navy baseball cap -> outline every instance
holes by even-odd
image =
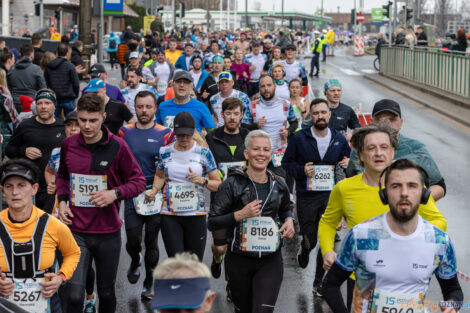
[[[199,278],[177,279],[156,279],[154,282],[154,296],[151,302],[151,310],[164,309],[195,309],[201,307],[205,299],[207,291],[210,289],[210,283],[209,278],[205,277]]]
[[[96,78],[90,81],[87,87],[87,92],[95,92],[101,88],[105,88],[105,84],[102,79]]]

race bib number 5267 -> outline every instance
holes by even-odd
[[[7,300],[13,303],[24,310],[31,313],[50,313],[50,300],[43,297],[41,291],[42,287],[38,284],[46,280],[43,278],[37,278],[35,279],[25,279],[27,280],[19,279],[14,279],[15,286],[14,289],[13,294],[9,296]]]

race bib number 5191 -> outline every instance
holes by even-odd
[[[89,201],[91,197],[91,192],[95,192],[103,190],[107,190],[107,175],[90,175],[76,174],[72,173],[70,181],[71,187],[71,201],[73,206],[78,207],[94,207],[96,206]]]

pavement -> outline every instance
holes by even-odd
[[[445,115],[440,114],[421,103],[365,78],[364,76],[376,73],[373,67],[373,56],[353,57],[350,48],[340,48],[335,51],[336,56],[327,58],[326,62],[321,64],[320,78],[309,79],[315,96],[323,96],[323,83],[330,78],[337,78],[343,86],[342,102],[353,107],[360,106],[364,112],[371,112],[374,102],[384,98],[392,99],[400,103],[404,120],[402,134],[422,141],[429,149],[445,178],[447,186],[447,195],[436,204],[448,221],[448,232],[453,241],[457,256],[459,270],[465,273],[470,273],[470,246],[467,239],[470,235],[469,223],[470,219],[470,194],[468,190],[468,182],[470,163],[470,128]],[[276,313],[290,313],[331,312],[326,303],[320,298],[312,296],[312,285],[315,268],[316,249],[311,253],[309,266],[305,269],[301,269],[297,266],[296,257],[301,239],[296,236],[283,247],[284,265],[284,278],[275,310]],[[122,234],[123,243],[116,286],[119,313],[130,312],[151,312],[147,303],[140,300],[140,293],[144,277],[135,286],[128,283],[126,273],[131,260],[125,250],[126,235],[123,227]],[[233,312],[232,304],[226,301],[225,282],[221,279],[211,279],[211,286],[217,295],[211,312]],[[440,288],[433,276],[426,298],[437,301],[442,299]],[[209,233],[203,262],[210,267],[211,257],[210,244],[212,240]],[[108,72],[110,82],[116,84],[120,79],[120,72],[115,70]],[[470,295],[470,283],[460,280],[464,295]],[[167,257],[161,237],[159,241],[160,253],[160,261]],[[410,95],[421,97],[415,90],[409,90]],[[310,59],[304,59],[305,65],[309,69]],[[439,98],[432,98],[435,103],[439,102]],[[340,233],[343,238],[345,232]]]

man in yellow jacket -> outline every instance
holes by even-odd
[[[334,56],[334,50],[335,36],[335,32],[330,28],[327,32],[327,36],[326,34],[328,45],[328,52],[327,50],[328,55]]]
[[[324,257],[324,269],[328,270],[335,261],[334,243],[336,230],[343,217],[345,218],[349,229],[371,218],[389,211],[389,206],[382,203],[379,196],[379,177],[383,170],[392,163],[395,150],[398,146],[398,138],[396,130],[386,124],[372,124],[355,130],[351,139],[352,144],[358,152],[360,162],[365,171],[361,174],[340,181],[332,190],[327,207],[319,223],[318,236],[321,251]],[[432,195],[426,205],[419,205],[418,214],[423,218],[442,230],[446,232],[447,222],[437,207]],[[348,309],[350,309],[352,298],[352,291],[354,287],[354,280],[348,279]]]
[[[322,40],[320,37],[320,33],[317,31],[315,31],[314,34],[315,37],[314,42],[312,46],[312,50],[313,56],[311,62],[309,77],[315,76],[318,77],[320,69],[319,63],[320,53],[321,53],[323,44],[322,45]],[[315,67],[317,70],[315,74],[313,74],[314,70]]]

